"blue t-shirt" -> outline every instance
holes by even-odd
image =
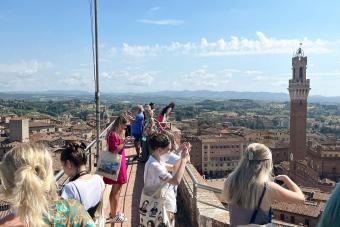
[[[141,135],[142,133],[142,127],[144,119],[144,117],[143,112],[136,114],[134,123],[131,126],[131,132],[132,134]]]

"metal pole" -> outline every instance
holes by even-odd
[[[90,146],[89,151],[89,170],[91,173],[92,169],[92,150]]]
[[[96,86],[95,90],[96,110],[96,149],[95,166],[96,166],[99,154],[100,144],[99,138],[100,134],[100,102],[99,83],[99,74],[98,55],[99,55],[98,50],[98,26],[97,7],[97,0],[94,0],[94,5],[95,25],[95,70]]]

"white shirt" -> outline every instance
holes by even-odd
[[[77,180],[67,183],[62,190],[61,197],[65,199],[69,199],[71,198],[76,200],[82,203],[86,210],[98,204],[101,199],[103,191],[104,191],[105,187],[105,185],[101,176],[95,174],[89,179],[82,179],[78,178]]]
[[[177,198],[177,190],[178,186],[167,184],[167,188],[166,195],[165,204],[166,210],[172,212],[172,213],[176,213],[177,211],[176,196]],[[176,163],[180,158],[180,156],[172,152],[168,154],[166,154],[161,156],[161,160],[168,164],[175,165]],[[176,172],[172,172],[172,175],[175,176]]]
[[[156,160],[151,154],[148,160],[145,165],[144,174],[144,193],[150,196],[156,192],[162,184],[172,178],[172,176],[167,170],[164,162]],[[165,189],[166,185],[165,184],[162,190]]]

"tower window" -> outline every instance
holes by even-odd
[[[284,221],[285,219],[285,218],[284,214],[280,214],[280,220]]]
[[[308,226],[309,226],[309,220],[307,219],[306,218],[304,224]]]
[[[302,82],[303,82],[303,67],[300,67],[299,70],[299,81]]]

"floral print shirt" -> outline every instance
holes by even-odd
[[[58,227],[95,227],[95,225],[92,219],[83,206],[77,201],[73,199],[68,199],[70,200],[61,200],[55,201],[50,210],[50,218],[45,218],[46,223],[50,224],[51,226]]]

